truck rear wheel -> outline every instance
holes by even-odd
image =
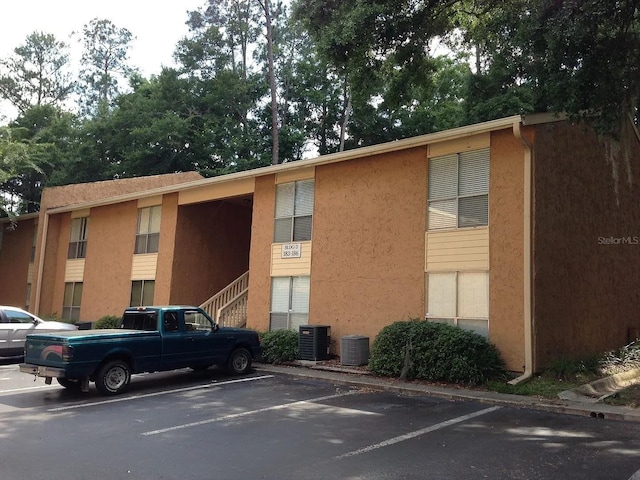
[[[106,363],[99,369],[95,379],[96,387],[100,393],[107,395],[115,395],[123,392],[126,388],[130,381],[131,375],[131,371],[129,366],[125,361],[119,360],[115,360]]]
[[[228,360],[227,364],[227,368],[230,373],[236,375],[241,375],[246,373],[250,369],[251,365],[252,358],[250,352],[243,348],[236,348],[231,354]]]
[[[57,382],[63,387],[70,390],[80,390],[81,386],[81,382],[79,380],[75,379],[71,379],[64,377],[57,377]]]

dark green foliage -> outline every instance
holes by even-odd
[[[382,329],[373,343],[369,365],[370,370],[379,375],[415,379],[461,383],[469,385],[480,384],[504,374],[504,364],[496,348],[481,336],[449,325],[417,320],[397,322]]]
[[[262,349],[261,356],[261,361],[268,363],[277,364],[298,359],[298,332],[287,330],[279,330],[277,331],[272,331],[261,334],[261,345]]]
[[[108,329],[117,328],[122,318],[117,316],[107,315],[102,317],[97,321],[95,325],[95,329]]]

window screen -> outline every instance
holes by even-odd
[[[63,299],[62,318],[75,321],[78,321],[80,316],[80,310],[83,286],[83,284],[79,282],[73,282],[69,283],[65,283],[65,287]]]
[[[274,242],[278,243],[282,243],[294,241],[304,241],[311,240],[312,230],[312,219],[314,200],[314,180],[306,180],[276,185],[276,201],[274,231]]]
[[[489,165],[490,161],[489,148],[476,151],[431,158],[429,162],[428,185],[428,229],[432,230],[484,226],[488,224]]]
[[[137,306],[146,306],[153,305],[154,301],[155,284],[155,280],[139,280],[135,281],[132,281],[130,306],[134,307]]]
[[[83,217],[81,218],[72,219],[70,234],[70,240],[68,250],[68,259],[86,258],[86,248],[88,233],[88,217]]]
[[[161,218],[161,206],[157,206],[147,207],[138,209],[138,221],[134,254],[154,253],[158,252],[159,242],[159,237]]]
[[[488,338],[489,332],[488,328],[489,312],[489,279],[488,272],[455,272],[433,273],[427,274],[427,319],[434,322],[451,324],[476,333]]]
[[[305,276],[299,277],[272,277],[270,320],[270,330],[278,330],[287,329],[298,330],[298,326],[308,324],[309,301],[310,278]]]

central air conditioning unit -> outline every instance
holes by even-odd
[[[304,325],[299,327],[299,359],[313,361],[329,359],[330,331],[330,327],[321,325]]]
[[[354,366],[367,365],[369,358],[369,338],[365,336],[355,335],[341,336],[341,342],[340,357],[342,365]]]

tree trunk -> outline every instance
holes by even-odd
[[[273,50],[273,36],[270,11],[269,4],[269,0],[264,0],[261,2],[265,15],[268,64],[269,83],[271,92],[272,128],[272,164],[275,165],[279,163],[279,142],[277,102],[277,97],[275,77]]]

